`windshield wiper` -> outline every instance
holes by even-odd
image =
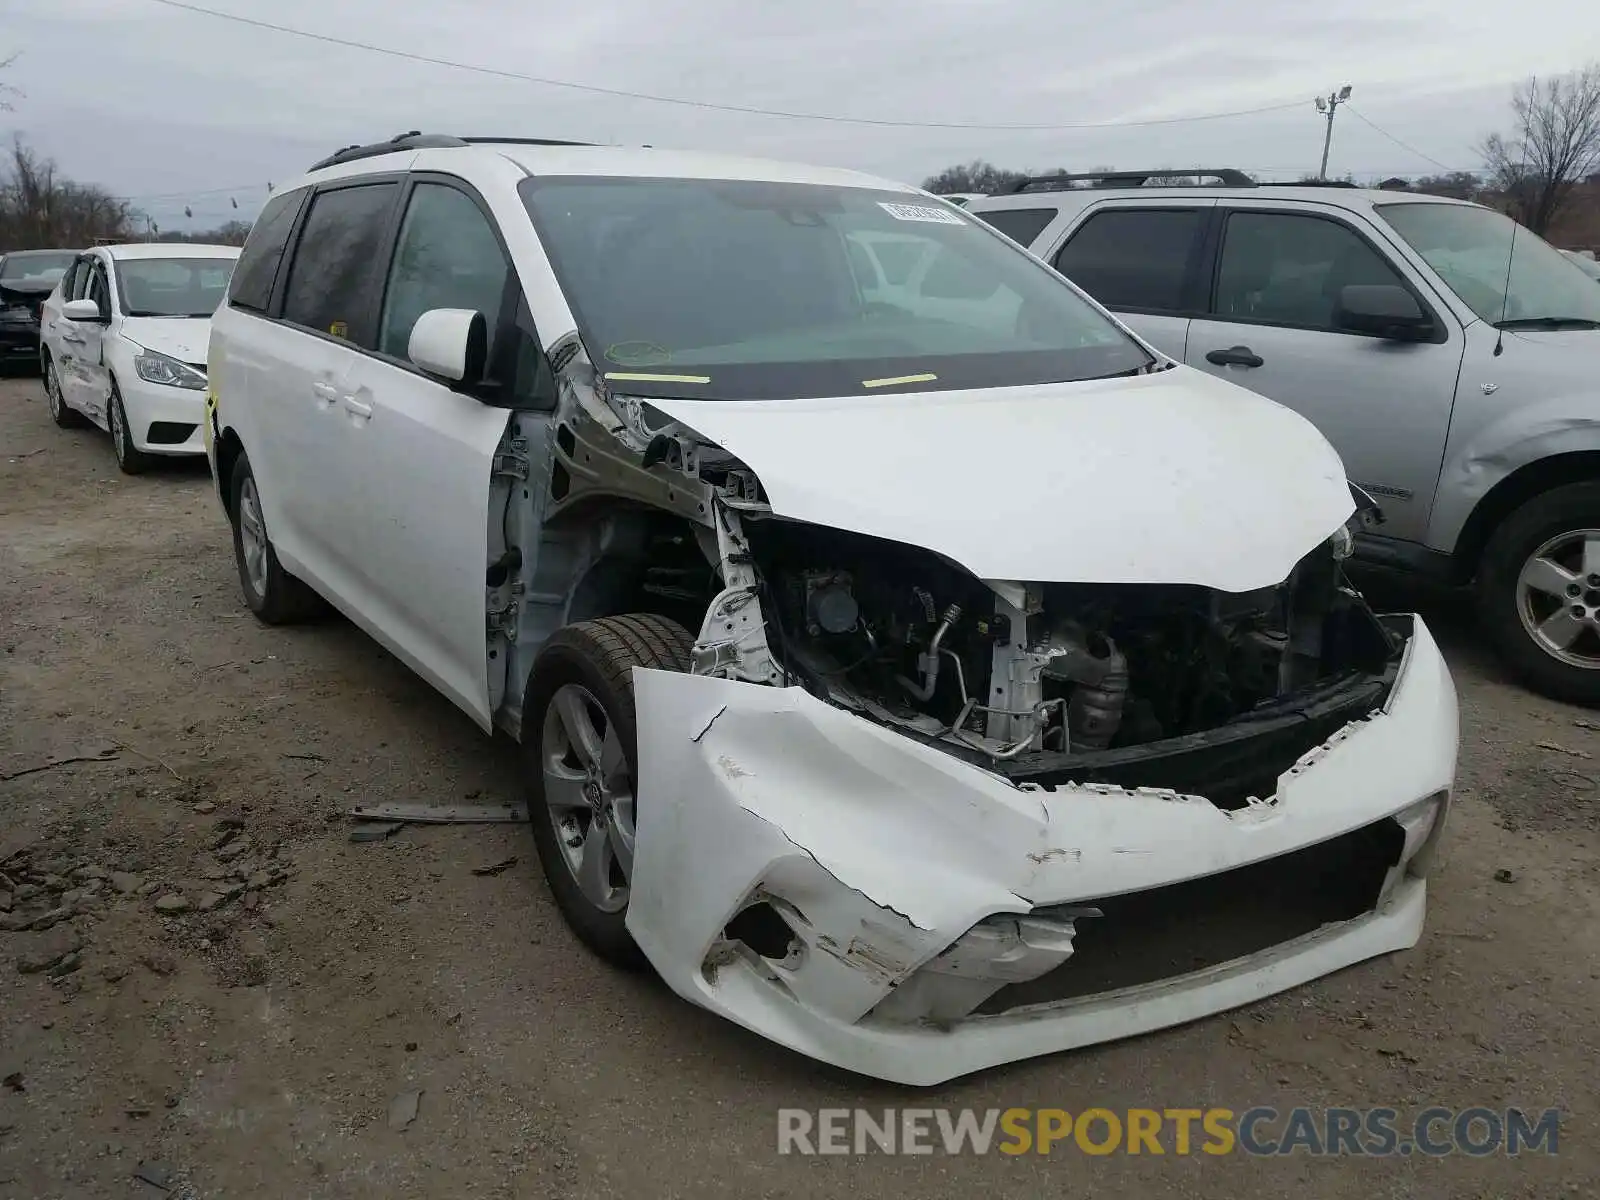
[[[1543,316],[1535,317],[1512,318],[1496,322],[1493,327],[1504,330],[1529,329],[1593,329],[1600,328],[1600,320],[1582,317]]]

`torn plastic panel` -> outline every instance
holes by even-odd
[[[1426,853],[1443,819],[1456,761],[1457,721],[1454,688],[1427,628],[1417,621],[1385,706],[1346,725],[1281,775],[1271,799],[1231,810],[1181,792],[1089,785],[1025,786],[817,699],[805,690],[643,670],[634,673],[639,714],[639,837],[627,926],[656,968],[678,993],[789,1047],[853,1070],[908,1083],[934,1083],[981,1067],[1179,1023],[1269,994],[1367,957],[1411,945],[1422,927]],[[1096,920],[1087,910],[1189,880],[1217,877],[1346,837],[1390,857],[1367,910],[1229,960],[1135,985],[988,1013],[979,1011],[990,996],[1050,975],[1069,976]],[[740,929],[741,914],[756,908],[777,929],[760,936]],[[1369,840],[1358,832],[1387,822],[1395,831]]]

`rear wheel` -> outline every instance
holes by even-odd
[[[57,426],[63,428],[77,428],[85,424],[84,418],[75,410],[67,406],[63,397],[53,361],[47,354],[42,360],[42,373],[48,408],[52,419]]]
[[[680,625],[653,614],[631,614],[578,623],[557,631],[540,653],[531,674],[523,710],[523,746],[529,785],[529,815],[542,870],[565,920],[589,947],[613,964],[639,968],[645,960],[625,927],[636,838],[637,730],[632,674],[634,666],[687,672],[694,637]]]
[[[1590,482],[1559,487],[1530,499],[1503,521],[1488,541],[1479,573],[1478,600],[1483,627],[1511,669],[1534,690],[1553,698],[1587,706],[1600,706],[1600,483]]]
[[[309,586],[283,569],[267,534],[258,490],[248,459],[241,453],[236,463],[230,480],[233,539],[240,582],[248,606],[259,619],[268,625],[289,624],[317,615],[323,608],[323,601]]]

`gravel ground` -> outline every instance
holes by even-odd
[[[1421,945],[1234,1013],[1135,1040],[999,1069],[921,1093],[822,1069],[677,1000],[655,981],[616,975],[582,951],[556,915],[520,827],[412,828],[387,841],[351,844],[343,813],[353,803],[517,800],[516,759],[345,621],[271,631],[242,607],[225,526],[201,462],[134,479],[119,475],[104,435],[52,426],[36,379],[0,382],[0,816],[1,928],[45,903],[68,910],[51,930],[0,933],[0,1198],[160,1196],[136,1171],[196,1197],[814,1197],[901,1193],[923,1197],[1114,1195],[1207,1198],[1600,1196],[1594,1084],[1600,902],[1600,719],[1532,697],[1498,677],[1452,597],[1382,596],[1423,611],[1447,648],[1461,694],[1465,729],[1458,798]],[[1247,1107],[1261,1105],[1561,1107],[1558,1156],[1356,1158],[1159,1156],[778,1156],[779,1107]],[[508,871],[473,871],[515,857]]]

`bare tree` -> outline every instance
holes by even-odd
[[[60,178],[55,162],[32,151],[19,134],[0,168],[0,250],[48,247],[76,248],[93,244],[97,240],[127,240],[132,236],[133,214],[128,204],[97,186]]]
[[[1051,171],[1013,170],[999,168],[984,160],[975,160],[970,163],[951,166],[925,180],[922,185],[925,190],[938,194],[966,192],[995,195],[1025,178],[1067,173],[1065,168],[1058,167]]]
[[[1600,62],[1578,72],[1550,79],[1529,78],[1513,96],[1514,129],[1509,135],[1491,134],[1482,142],[1481,151],[1488,170],[1490,186],[1504,196],[1512,215],[1539,235],[1545,233],[1570,198],[1574,184],[1600,167]]]
[[[1470,200],[1477,196],[1482,186],[1482,181],[1476,173],[1463,171],[1452,171],[1444,173],[1419,177],[1412,184],[1412,190],[1431,195]]]
[[[21,91],[15,87],[0,80],[0,111],[12,111],[14,107],[14,101],[22,96]],[[13,65],[17,57],[16,53],[0,60],[0,72],[5,71]]]

